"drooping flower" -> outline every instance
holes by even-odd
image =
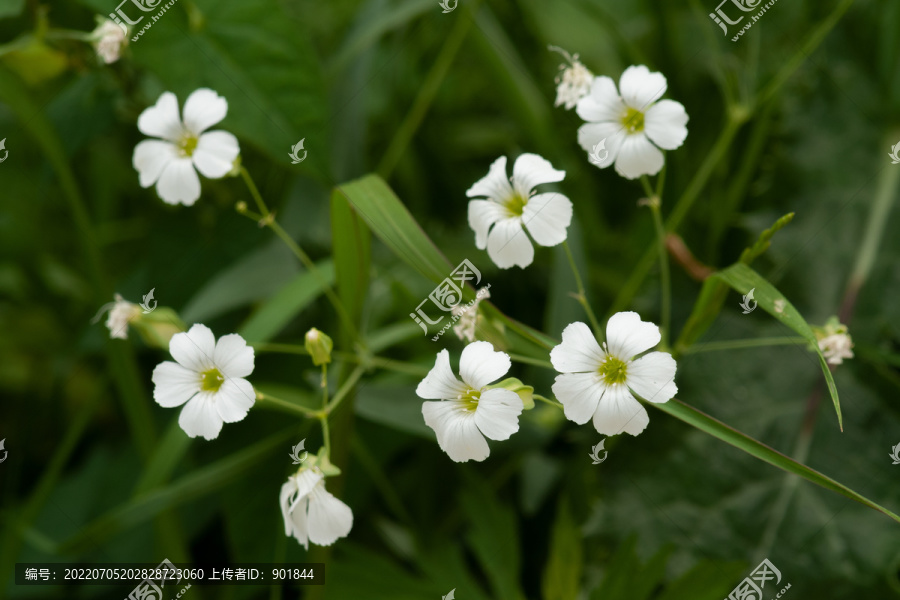
[[[448,350],[444,349],[438,353],[435,366],[419,384],[416,390],[417,396],[431,401],[423,402],[422,411],[426,425],[435,431],[439,445],[455,462],[481,461],[488,457],[490,450],[484,436],[499,441],[506,440],[519,429],[518,417],[523,410],[523,402],[516,392],[498,388],[487,389],[488,385],[507,373],[511,365],[509,355],[495,351],[489,342],[479,341],[467,345],[463,350],[460,361],[460,374],[462,381],[458,380],[450,367]]]
[[[564,105],[566,110],[573,108],[581,98],[585,97],[590,91],[594,76],[578,59],[578,54],[572,55],[560,48],[551,45],[550,49],[558,52],[566,58],[568,63],[560,66],[562,73],[556,80],[557,85],[557,96],[554,106]]]
[[[242,420],[255,402],[255,390],[245,378],[254,370],[254,351],[239,334],[231,334],[221,337],[217,343],[211,330],[203,324],[194,324],[189,331],[175,334],[170,341],[169,350],[176,362],[166,361],[157,365],[152,374],[155,402],[164,407],[176,407],[184,404],[178,423],[189,437],[201,436],[208,440],[216,439],[224,422],[231,423]]]
[[[144,140],[136,146],[133,156],[133,166],[139,173],[140,185],[146,189],[155,183],[157,192],[165,203],[191,205],[200,197],[200,182],[197,171],[209,179],[222,178],[232,170],[234,162],[240,152],[238,141],[231,133],[224,131],[205,131],[225,117],[228,107],[227,101],[213,90],[202,88],[193,92],[185,102],[183,121],[179,115],[177,96],[170,92],[163,93],[155,105],[144,110],[138,118],[138,128],[144,134],[162,139]]]
[[[643,431],[649,422],[648,414],[635,396],[654,403],[665,403],[675,395],[677,387],[674,381],[676,362],[668,353],[656,351],[634,358],[658,344],[661,338],[658,327],[654,323],[643,322],[636,312],[619,312],[609,319],[606,330],[607,341],[601,348],[587,324],[576,322],[568,325],[562,333],[562,343],[552,349],[550,356],[554,368],[562,374],[557,376],[552,388],[557,399],[563,404],[566,417],[580,425],[592,418],[597,432],[606,435],[617,435],[624,431],[635,436]]]
[[[141,311],[140,307],[136,304],[127,301],[119,294],[114,294],[114,302],[103,305],[92,322],[98,321],[102,313],[109,309],[109,313],[105,325],[110,333],[110,338],[117,339],[128,339],[128,323],[140,315]]]
[[[99,23],[98,27],[91,33],[91,39],[94,47],[97,53],[106,64],[110,64],[116,62],[120,57],[122,48],[128,44],[127,31],[123,29],[124,25],[120,26],[108,19],[98,19]]]
[[[295,537],[307,550],[310,542],[322,546],[332,545],[337,539],[348,536],[353,524],[353,513],[349,506],[325,490],[324,475],[318,467],[302,467],[297,473],[288,477],[288,481],[282,486],[279,497],[279,501],[284,521],[286,535]]]
[[[459,318],[458,323],[452,328],[460,340],[466,340],[469,342],[474,342],[476,329],[478,321],[478,304],[484,299],[490,298],[489,285],[478,290],[474,299],[468,304],[458,304],[451,309],[452,315]]]
[[[532,263],[535,249],[523,229],[523,225],[537,244],[548,247],[557,245],[565,241],[573,213],[571,201],[565,196],[555,192],[532,195],[536,186],[545,183],[562,181],[566,173],[553,168],[549,161],[535,154],[526,153],[519,156],[514,164],[512,180],[507,180],[506,157],[500,157],[491,165],[488,175],[475,183],[466,193],[469,198],[487,198],[471,200],[468,207],[468,221],[476,236],[476,246],[480,249],[486,248],[490,257],[498,267],[505,269],[515,265],[524,268]]]
[[[602,159],[590,161],[602,169],[614,163],[616,172],[628,179],[635,179],[643,175],[656,175],[665,163],[662,150],[673,150],[679,148],[686,138],[688,117],[683,105],[673,100],[659,100],[667,90],[667,79],[660,73],[650,71],[646,66],[630,66],[621,76],[618,89],[611,78],[604,76],[596,77],[593,81],[590,93],[578,102],[576,112],[586,123],[578,129],[578,144],[589,153],[599,144],[604,142],[607,153]]]
[[[838,365],[842,364],[844,359],[849,359],[855,357],[851,349],[854,345],[847,326],[840,323],[839,319],[834,316],[828,319],[823,327],[812,327],[818,342],[818,346],[828,363],[832,365]]]

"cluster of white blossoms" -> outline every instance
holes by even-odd
[[[564,54],[569,61],[569,66],[561,65],[562,74],[557,79],[557,95],[554,106],[564,105],[565,110],[575,107],[579,100],[589,93],[594,76],[578,59],[578,55],[570,56],[566,53]]]
[[[850,359],[854,357],[852,350],[853,343],[847,326],[840,323],[837,317],[831,317],[822,328],[812,327],[817,340],[818,346],[828,363],[832,365],[839,365],[843,363],[844,359]]]

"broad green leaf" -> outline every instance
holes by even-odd
[[[726,562],[707,560],[702,560],[666,587],[656,600],[683,600],[687,598],[691,600],[720,600],[728,595],[746,574],[746,565],[740,561]]]
[[[371,233],[342,192],[334,190],[331,196],[332,241],[338,296],[349,313],[350,319],[355,323],[359,323],[367,295],[369,285],[371,256]]]
[[[544,571],[542,583],[543,596],[544,600],[577,600],[583,564],[581,537],[580,531],[572,516],[567,497],[563,495],[559,500],[556,519],[554,523],[548,552],[549,558]]]
[[[652,404],[652,406],[677,418],[692,426],[784,471],[797,475],[815,484],[863,504],[880,512],[900,523],[900,516],[870,500],[853,490],[823,474],[804,465],[735,429],[677,399],[673,399],[668,402],[659,404]]]
[[[711,277],[723,281],[740,293],[744,295],[754,289],[754,299],[758,302],[758,306],[806,339],[817,354],[836,412],[840,427],[843,431],[841,410],[837,391],[831,371],[818,345],[816,337],[811,328],[796,309],[774,286],[748,266],[742,263],[738,263],[716,273]],[[782,304],[776,309],[775,304],[776,300]]]
[[[322,279],[312,272],[302,272],[258,308],[239,329],[238,333],[251,343],[267,342],[277,335],[297,315],[323,293]],[[334,268],[332,262],[328,260],[315,264],[328,286],[334,283]]]

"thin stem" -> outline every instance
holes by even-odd
[[[562,404],[556,401],[542,396],[537,394],[533,394],[533,398],[535,399],[554,406],[560,408],[564,408]]]
[[[574,276],[578,292],[575,297],[584,309],[591,323],[595,333],[598,339],[602,340],[602,332],[597,319],[587,299],[584,285],[567,240],[562,243],[564,249]]]
[[[292,412],[297,413],[307,418],[318,416],[320,412],[276,397],[269,394],[264,393],[257,390],[256,395],[257,402],[264,402],[269,403],[273,406]]]
[[[92,33],[88,32],[64,29],[51,29],[46,32],[46,39],[68,39],[89,42],[94,40]]]
[[[661,335],[661,342],[663,346],[667,348],[671,323],[671,288],[669,264],[665,241],[667,235],[663,223],[658,198],[657,201],[651,204],[651,208],[658,238],[661,284],[661,326],[662,330]]]
[[[327,414],[324,414],[319,417],[322,429],[323,438],[323,442],[325,447],[326,455],[330,461],[331,455],[330,432],[328,422],[328,418]]]
[[[553,369],[553,365],[549,361],[543,360],[521,355],[510,353],[508,355],[512,361],[538,366],[546,368]]]
[[[323,411],[328,403],[329,393],[327,375],[327,363],[322,365],[322,373],[321,386],[323,389],[323,401],[322,405]]]
[[[781,337],[761,338],[694,344],[684,349],[681,354],[690,354],[703,352],[728,350],[770,346],[808,344],[807,340],[798,336],[793,337]]]
[[[350,391],[356,384],[364,372],[366,367],[359,365],[354,370],[341,387],[336,393],[331,401],[323,410],[326,416],[332,413],[340,404]]]

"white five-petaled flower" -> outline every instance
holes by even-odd
[[[462,381],[458,380],[450,367],[448,350],[438,353],[435,366],[419,384],[415,392],[421,398],[434,401],[424,402],[422,408],[425,423],[434,430],[440,447],[456,462],[481,461],[489,456],[489,447],[484,436],[497,441],[506,440],[519,429],[518,418],[523,409],[522,400],[515,392],[501,388],[485,389],[489,384],[506,374],[511,365],[509,355],[495,351],[489,342],[479,341],[467,345],[463,350],[460,361],[460,374]]]
[[[523,268],[533,263],[534,249],[530,240],[523,230],[523,226],[540,246],[555,246],[565,241],[573,212],[571,201],[564,195],[555,192],[532,195],[536,185],[562,181],[566,173],[553,168],[550,162],[535,154],[526,153],[519,156],[514,164],[512,180],[507,179],[506,157],[500,157],[491,165],[488,175],[475,183],[466,193],[469,198],[487,198],[471,200],[468,207],[468,221],[476,236],[476,246],[480,249],[486,248],[490,257],[498,267],[505,269],[515,265]]]
[[[213,90],[202,88],[193,92],[185,102],[182,120],[179,114],[177,97],[171,92],[164,92],[154,105],[144,110],[138,118],[138,128],[144,134],[162,139],[144,140],[136,146],[133,156],[133,166],[139,173],[140,185],[146,189],[155,183],[157,192],[165,203],[191,205],[200,197],[200,181],[196,171],[211,179],[222,178],[231,171],[240,152],[238,141],[231,133],[224,131],[205,131],[226,117],[228,102]]]
[[[216,439],[224,422],[231,423],[242,420],[255,402],[255,390],[245,378],[254,370],[254,351],[239,334],[231,334],[221,337],[217,343],[211,330],[203,324],[194,324],[189,331],[175,334],[170,341],[169,350],[176,362],[168,361],[159,364],[153,371],[152,380],[155,385],[154,400],[163,407],[176,407],[186,403],[179,417],[179,424],[189,437],[201,436],[208,440]]]
[[[310,542],[322,546],[332,545],[337,539],[348,536],[353,524],[353,513],[349,507],[326,490],[323,473],[316,467],[304,468],[289,477],[287,482],[281,488],[279,501],[284,521],[286,535],[295,537],[307,550]]]
[[[128,42],[126,31],[120,26],[108,19],[103,19],[91,35],[96,52],[107,65],[115,62],[120,58],[121,50]]]
[[[659,100],[667,90],[667,80],[661,73],[652,72],[645,66],[630,66],[621,76],[618,89],[611,78],[604,76],[596,77],[593,81],[590,93],[579,101],[576,110],[577,114],[587,122],[578,129],[578,143],[589,153],[601,140],[606,140],[607,157],[598,162],[591,161],[602,169],[614,163],[617,173],[628,179],[635,179],[643,175],[656,175],[665,163],[662,150],[674,150],[682,145],[687,135],[688,116],[682,104],[672,100]]]
[[[624,431],[635,436],[643,431],[649,422],[648,414],[635,395],[653,403],[665,403],[674,396],[678,389],[674,381],[676,362],[667,352],[650,352],[638,358],[633,358],[657,345],[661,339],[659,329],[655,324],[642,321],[636,312],[621,312],[612,316],[607,323],[607,341],[602,349],[588,326],[580,322],[569,324],[563,332],[561,344],[553,348],[550,356],[554,368],[563,374],[557,376],[552,388],[557,399],[563,404],[566,417],[579,424],[583,424],[593,417],[593,424],[598,432],[605,435],[616,435]]]

